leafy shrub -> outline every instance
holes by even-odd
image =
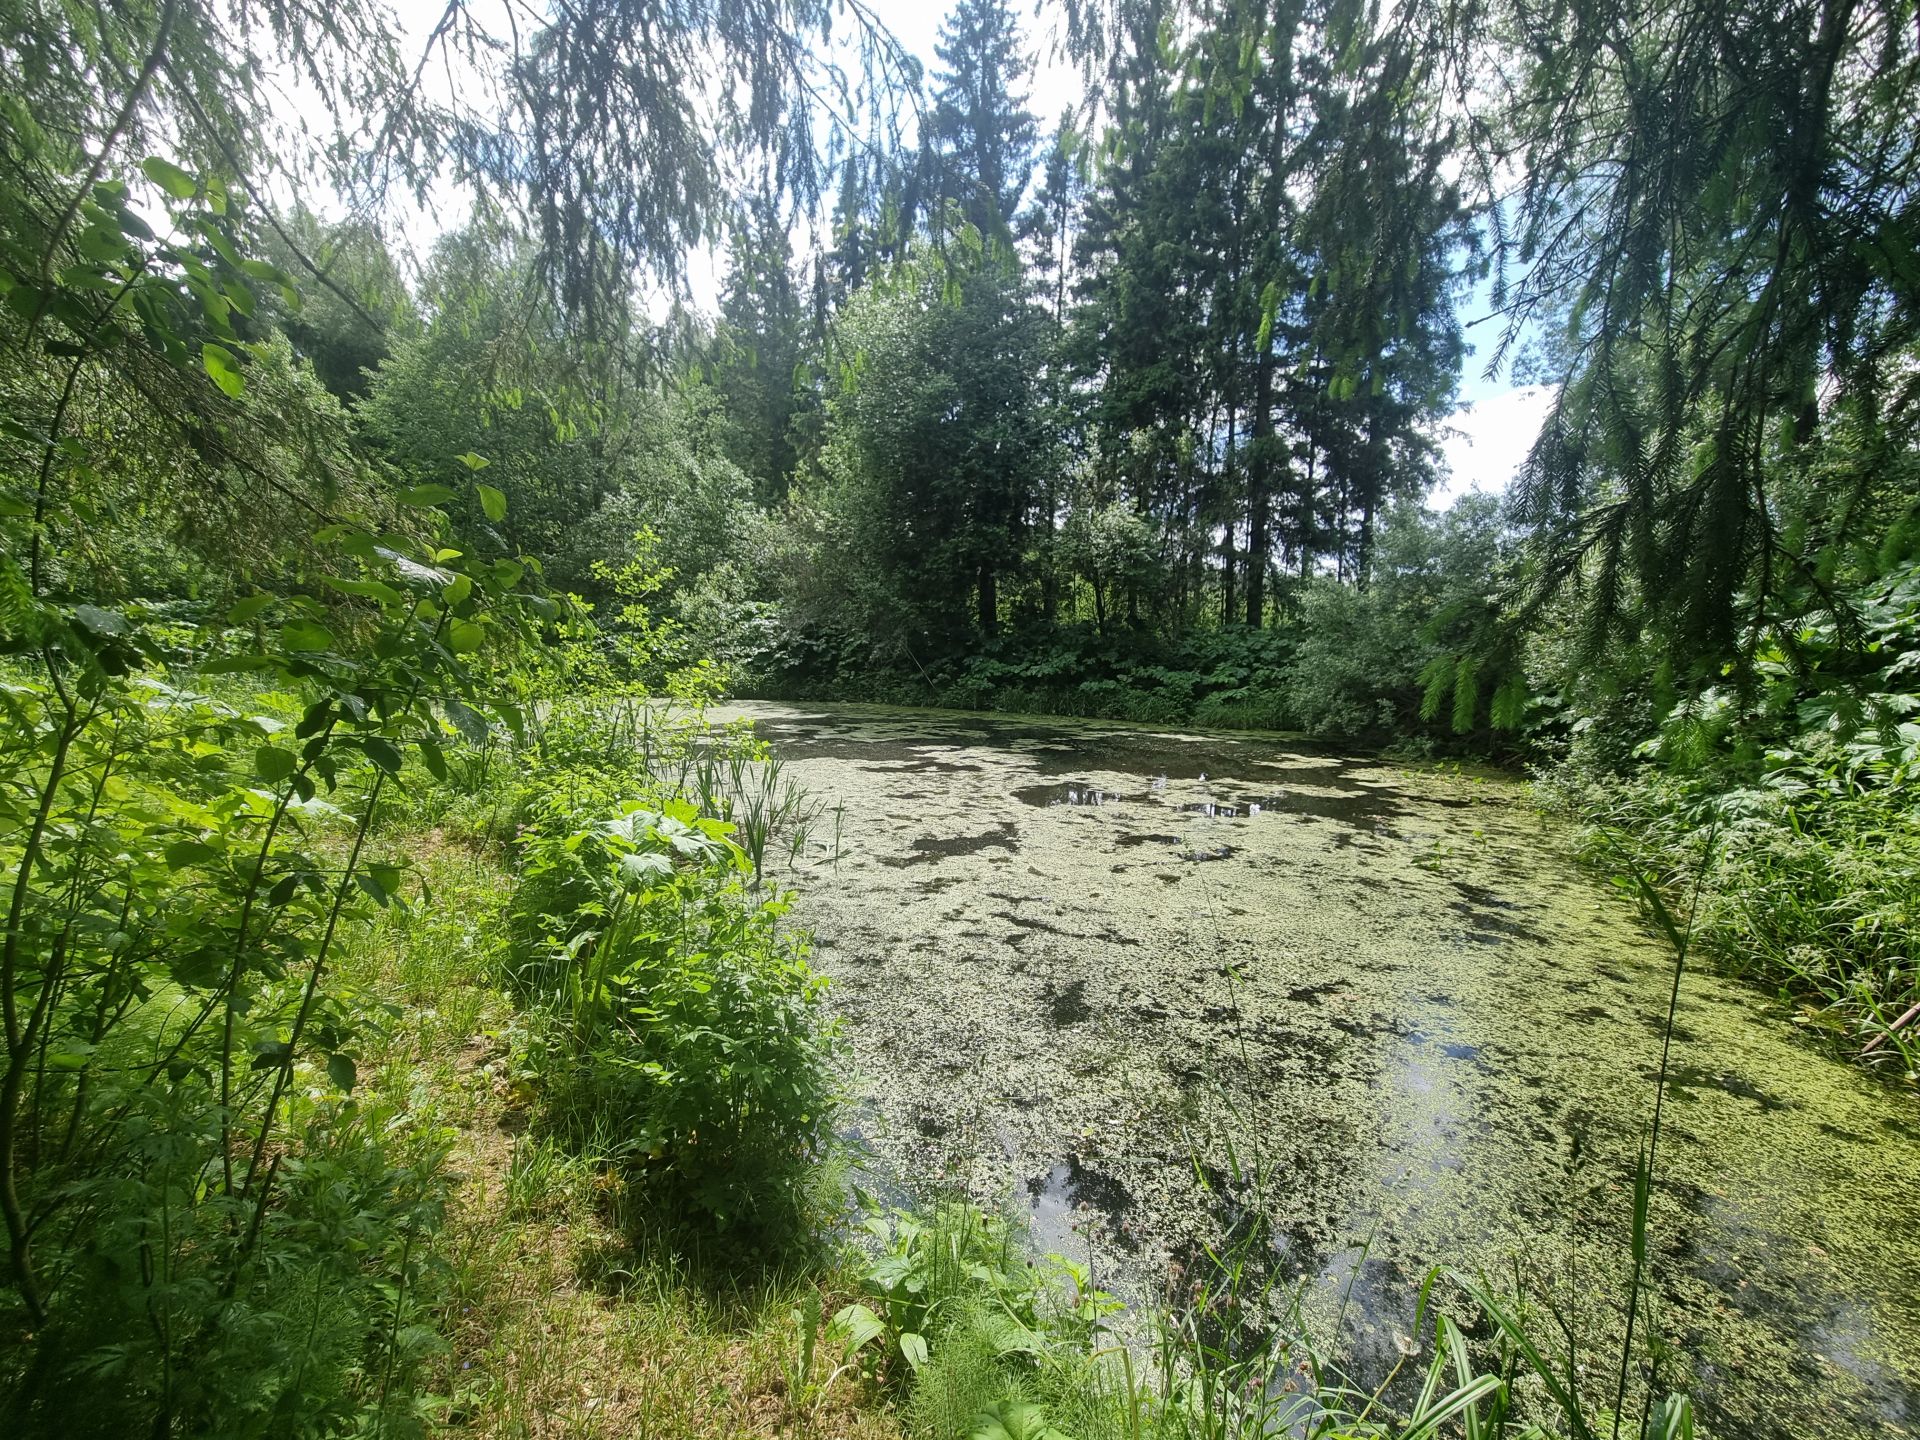
[[[521,888],[514,905],[518,984],[549,1007],[536,1029],[531,1059],[548,1092],[548,1124],[573,1141],[598,1143],[672,1216],[779,1244],[793,1236],[803,1216],[810,1167],[826,1135],[833,1102],[827,1065],[831,1038],[819,1012],[825,983],[806,964],[803,944],[778,925],[787,903],[752,886],[752,862],[721,820],[702,817],[690,802],[672,801],[657,809],[630,802],[605,819],[584,820],[564,806],[550,806],[521,837]]]
[[[1461,1326],[1429,1304],[1437,1275],[1421,1291],[1419,1330],[1431,1319],[1431,1351],[1417,1380],[1388,1399],[1397,1371],[1372,1392],[1351,1384],[1326,1363],[1299,1327],[1298,1296],[1262,1296],[1264,1267],[1242,1265],[1242,1256],[1218,1253],[1220,1288],[1201,1287],[1184,1309],[1148,1309],[1135,1315],[1133,1335],[1118,1332],[1119,1303],[1092,1286],[1086,1269],[1057,1255],[1030,1261],[1016,1228],[960,1200],[938,1203],[923,1217],[900,1209],[881,1214],[865,1196],[865,1230],[878,1251],[866,1265],[865,1302],[845,1307],[823,1333],[852,1362],[858,1358],[901,1393],[909,1432],[935,1440],[1259,1440],[1275,1434],[1309,1434],[1329,1440],[1375,1440],[1451,1433],[1448,1423],[1468,1414],[1465,1434],[1557,1434],[1534,1427],[1509,1429],[1512,1378],[1524,1365],[1548,1365],[1534,1341],[1487,1288],[1455,1276],[1458,1287],[1496,1321],[1491,1346],[1471,1347]],[[1219,1312],[1276,1300],[1289,1318],[1239,1340],[1211,1338]],[[1575,1435],[1601,1434],[1569,1395],[1565,1409]],[[1664,1401],[1664,1413],[1685,1414],[1684,1396]],[[1498,1362],[1490,1373],[1477,1373],[1488,1347]]]
[[[1595,718],[1576,723],[1566,758],[1544,777],[1544,789],[1592,826],[1588,848],[1598,862],[1615,866],[1623,857],[1679,886],[1701,874],[1695,945],[1729,971],[1755,978],[1803,1006],[1801,1020],[1896,1075],[1920,1073],[1920,816],[1910,793],[1920,766],[1920,707],[1920,569],[1909,568],[1857,602],[1877,664],[1865,674],[1829,625],[1808,624],[1794,637],[1795,655],[1763,647],[1755,663],[1765,687],[1746,696],[1717,686],[1670,708],[1661,725],[1631,723],[1655,712],[1652,696],[1631,692],[1612,698]]]

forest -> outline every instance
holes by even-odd
[[[1913,0],[961,0],[936,18],[904,0],[0,0],[0,1221],[0,1430],[10,1436],[765,1436],[995,1440],[1898,1437],[1920,1433],[1920,23]],[[1464,403],[1526,385],[1549,400],[1514,475],[1449,475]]]

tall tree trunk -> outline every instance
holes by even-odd
[[[1230,624],[1236,619],[1235,600],[1236,537],[1237,525],[1237,498],[1234,485],[1237,459],[1237,413],[1229,406],[1222,492],[1226,499],[1227,511],[1223,528],[1222,553],[1221,615],[1222,624]]]
[[[1236,619],[1235,598],[1235,533],[1236,525],[1233,517],[1229,517],[1224,534],[1221,597],[1221,616],[1223,624],[1230,624]]]
[[[1043,502],[1045,506],[1043,551],[1041,557],[1041,591],[1043,618],[1049,626],[1057,620],[1059,604],[1059,583],[1057,571],[1057,549],[1056,504],[1054,492],[1054,480],[1050,477],[1043,485]]]
[[[1299,573],[1302,580],[1310,578],[1315,553],[1315,525],[1317,516],[1316,495],[1318,446],[1310,442],[1305,475],[1302,482],[1300,516],[1300,554]]]
[[[983,564],[980,568],[978,578],[979,626],[984,635],[991,636],[997,633],[998,603],[997,574],[991,564]]]
[[[1264,622],[1265,586],[1271,541],[1269,525],[1271,496],[1273,355],[1270,346],[1264,346],[1257,360],[1248,473],[1249,533],[1245,586],[1247,624],[1258,629]]]
[[[1375,526],[1375,505],[1373,491],[1368,489],[1362,504],[1355,563],[1355,578],[1356,588],[1364,591],[1370,583]]]

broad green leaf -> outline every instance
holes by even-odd
[[[492,464],[489,459],[474,452],[470,451],[458,457],[470,470],[477,471],[481,470]]]
[[[484,745],[488,739],[489,729],[487,719],[458,698],[448,698],[443,704],[448,719],[467,742],[476,746]]]
[[[1049,1425],[1042,1408],[1029,1402],[1004,1400],[976,1417],[968,1431],[968,1440],[1067,1440],[1063,1433]]]
[[[154,156],[141,161],[141,169],[148,179],[174,199],[191,199],[200,187],[194,177],[183,169],[160,157]]]
[[[913,1332],[903,1332],[899,1337],[899,1347],[904,1358],[916,1373],[926,1365],[929,1357],[929,1346],[924,1336]]]
[[[327,1074],[334,1085],[341,1091],[350,1093],[357,1083],[357,1068],[352,1058],[343,1054],[336,1053],[330,1056],[327,1065]]]
[[[404,504],[418,508],[427,508],[444,504],[456,498],[456,492],[443,484],[429,483],[405,488],[400,493],[399,498]]]
[[[269,784],[276,784],[290,777],[298,767],[297,757],[291,752],[273,745],[263,745],[254,752],[254,768],[257,775]]]
[[[130,632],[131,626],[123,615],[89,604],[83,604],[75,607],[74,618],[81,626],[96,635],[112,637],[124,636]]]
[[[343,594],[376,600],[388,604],[397,603],[404,599],[403,594],[392,586],[378,580],[348,579],[327,576],[326,584]]]
[[[241,258],[238,262],[238,268],[251,278],[285,287],[295,284],[292,276],[282,269],[268,262],[255,259]]]
[[[643,888],[655,880],[670,878],[673,872],[672,864],[668,857],[657,852],[646,851],[622,856],[618,866],[622,878],[635,888]]]
[[[361,741],[362,747],[372,763],[390,775],[399,775],[402,765],[402,758],[398,749],[389,741],[379,736],[367,736]]]
[[[485,639],[484,629],[478,622],[456,618],[450,623],[448,635],[449,646],[455,654],[472,653],[480,649]]]
[[[281,631],[282,642],[290,650],[298,652],[319,652],[331,649],[335,642],[331,632],[316,622],[304,619],[295,619],[282,626]]]
[[[489,485],[479,484],[476,488],[483,510],[488,520],[497,523],[504,521],[507,513],[507,502],[504,493]]]
[[[200,667],[200,674],[205,675],[251,673],[272,668],[274,663],[269,657],[262,655],[246,655],[223,657],[210,661]]]
[[[841,1346],[844,1355],[851,1356],[885,1332],[885,1325],[873,1310],[863,1304],[855,1303],[846,1306],[837,1312],[830,1323],[830,1332]]]
[[[207,373],[221,390],[229,396],[237,398],[245,390],[245,379],[240,370],[237,357],[223,345],[209,341],[202,344],[202,360]]]
[[[198,841],[182,840],[169,845],[165,851],[165,860],[170,869],[178,870],[189,866],[203,864],[220,856],[222,852],[215,847]]]

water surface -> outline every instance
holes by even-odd
[[[1565,1310],[1602,1366],[1622,1267],[1635,1155],[1648,1118],[1670,967],[1620,894],[1574,866],[1563,829],[1532,811],[1519,784],[1292,749],[1284,741],[923,711],[758,705],[739,706],[828,807],[839,807],[837,861],[819,844],[793,880],[848,1036],[859,1130],[881,1165],[913,1187],[949,1185],[1027,1214],[1042,1245],[1092,1262],[1098,1282],[1133,1298],[1185,1300],[1212,1244],[1249,1232],[1277,1276],[1305,1287],[1308,1311],[1364,1377],[1390,1365],[1426,1268],[1440,1263],[1506,1277]],[[1710,1433],[1730,1438],[1920,1435],[1920,1104],[1807,1047],[1753,989],[1701,974],[1684,988],[1655,1215],[1658,1324],[1678,1346]]]

